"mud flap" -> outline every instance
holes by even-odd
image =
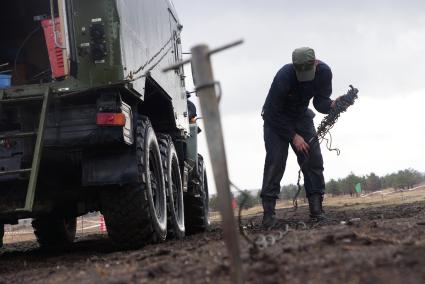
[[[87,155],[83,158],[82,167],[83,174],[82,179],[83,186],[92,186],[115,185],[122,185],[139,182],[136,156],[131,150],[124,153],[116,153],[100,154],[95,156]]]

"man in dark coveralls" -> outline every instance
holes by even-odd
[[[335,104],[330,98],[332,91],[332,72],[328,65],[316,59],[314,49],[305,47],[296,49],[292,54],[293,63],[285,65],[279,70],[274,79],[263,108],[264,130],[264,137],[266,152],[262,190],[261,195],[264,212],[263,219],[263,227],[270,228],[276,224],[275,211],[276,200],[280,192],[280,182],[284,174],[288,152],[289,144],[297,155],[298,162],[302,167],[305,188],[310,210],[310,217],[315,220],[320,220],[324,218],[322,204],[325,187],[323,172],[323,161],[319,144],[310,141],[316,134],[313,119],[315,115],[312,110],[308,108],[310,101],[313,97],[313,104],[316,110],[326,115]]]

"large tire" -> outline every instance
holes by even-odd
[[[59,248],[66,247],[72,244],[74,241],[76,233],[77,222],[77,218],[73,217],[66,218],[64,217],[48,216],[44,216],[35,219],[31,222],[34,229],[34,233],[41,248]]]
[[[165,240],[167,232],[167,218],[166,195],[161,158],[158,142],[155,133],[147,117],[141,117],[137,120],[136,137],[136,148],[139,173],[139,183],[112,190],[104,191],[102,201],[102,208],[108,233],[115,245],[122,248],[137,248],[150,243],[156,243]]]
[[[167,236],[170,238],[175,238],[180,239],[184,238],[185,234],[184,206],[183,193],[183,189],[179,162],[176,150],[170,136],[166,135],[161,135],[159,141],[164,173],[164,177],[167,194],[167,204],[168,210],[167,214],[168,218],[168,230]]]
[[[186,193],[184,197],[185,211],[186,233],[190,234],[201,233],[207,231],[210,225],[209,214],[209,198],[208,187],[207,174],[205,168],[203,157],[200,155],[198,155],[198,162],[197,173],[192,175],[191,187],[188,193]]]

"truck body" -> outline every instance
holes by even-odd
[[[206,209],[208,198],[204,168],[201,157],[194,151],[188,150],[188,145],[196,145],[196,134],[192,136],[190,130],[198,126],[189,123],[183,67],[164,74],[163,69],[180,61],[182,57],[180,33],[182,28],[173,6],[168,0],[16,0],[3,3],[0,13],[0,72],[10,75],[10,83],[0,84],[0,224],[12,224],[23,218],[33,218],[37,237],[41,245],[58,244],[49,238],[48,224],[60,224],[58,230],[64,227],[72,235],[75,217],[93,211],[102,211],[105,215],[108,231],[113,240],[123,246],[137,246],[150,241],[164,239],[167,231],[174,236],[184,235],[184,219],[188,231],[206,227],[205,211],[198,213],[195,207]],[[139,223],[127,229],[129,236],[119,233],[118,224],[142,215]],[[147,206],[145,212],[138,208],[130,211],[129,195],[143,196],[138,204]],[[152,227],[147,236],[137,232],[142,226]],[[124,219],[117,220],[116,213],[121,210]]]

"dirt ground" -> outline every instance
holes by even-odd
[[[247,283],[425,283],[425,190],[408,193],[351,199],[329,202],[326,211],[331,220],[327,223],[313,224],[308,221],[307,207],[301,206],[296,213],[290,208],[282,208],[278,210],[279,226],[276,230],[265,232],[260,230],[259,225],[262,218],[256,213],[245,216],[243,223],[247,228],[247,235],[254,239],[265,235],[277,241],[264,249],[256,251],[245,240],[241,241],[244,276]],[[214,223],[210,232],[188,237],[181,241],[170,241],[157,245],[147,246],[139,250],[127,251],[116,251],[105,234],[80,235],[74,245],[65,251],[48,252],[39,249],[37,243],[33,241],[6,244],[0,251],[0,283],[217,283],[229,283],[229,266],[219,223]]]

